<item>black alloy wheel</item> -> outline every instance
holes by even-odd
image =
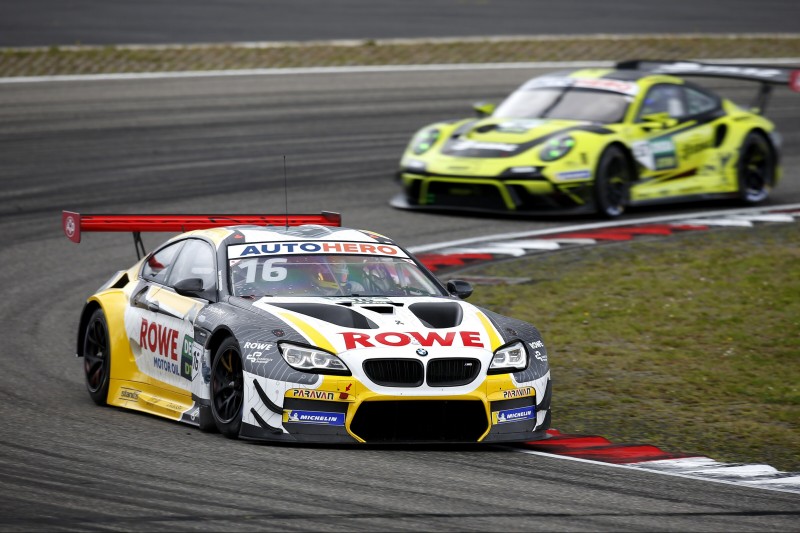
[[[241,356],[237,340],[230,338],[224,341],[217,350],[212,366],[210,387],[211,393],[211,411],[218,430],[228,438],[237,438],[241,427],[244,398],[244,382]]]
[[[623,214],[629,200],[629,189],[632,178],[630,166],[622,149],[617,146],[610,146],[602,154],[595,173],[594,193],[597,212],[605,218],[616,218]]]
[[[775,171],[775,158],[768,141],[763,135],[757,132],[750,132],[745,139],[740,149],[740,158],[737,170],[738,175],[739,195],[742,202],[746,204],[754,204],[762,201],[767,198],[774,183]]]
[[[92,400],[98,405],[106,405],[109,387],[111,358],[110,345],[107,322],[102,309],[96,309],[90,317],[83,335],[82,355],[84,364],[84,371],[87,389]]]

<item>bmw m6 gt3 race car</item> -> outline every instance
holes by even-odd
[[[555,72],[529,80],[497,106],[475,104],[481,118],[436,123],[422,128],[413,138],[402,157],[397,177],[403,192],[391,200],[393,207],[422,210],[465,210],[507,214],[598,213],[606,217],[620,216],[627,206],[721,198],[737,199],[748,205],[763,201],[780,178],[781,137],[763,113],[772,84],[785,84],[800,92],[800,71],[780,68],[701,64],[692,62],[659,62],[633,61],[618,64],[616,69],[587,69]],[[747,110],[675,75],[731,78],[761,82],[761,89],[751,110]]]
[[[445,286],[403,248],[389,238],[367,231],[341,228],[339,214],[275,216],[214,215],[82,215],[64,211],[64,233],[76,243],[86,231],[133,231],[140,260],[128,269],[117,272],[88,299],[80,315],[76,354],[82,358],[87,389],[94,402],[137,410],[223,433],[226,437],[286,441],[339,443],[527,441],[543,438],[550,424],[550,374],[545,346],[535,326],[465,303],[472,290],[465,281],[450,281]],[[139,231],[186,231],[145,255]]]

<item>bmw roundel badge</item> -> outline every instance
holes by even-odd
[[[428,355],[428,351],[422,348],[420,348],[416,350],[417,355],[418,355],[423,357]]]

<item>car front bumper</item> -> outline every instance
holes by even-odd
[[[396,176],[402,187],[402,192],[390,201],[391,206],[401,209],[443,211],[465,211],[512,215],[590,213],[594,211],[592,181],[572,182],[557,184],[540,174],[517,178],[448,176],[406,172],[402,171]]]

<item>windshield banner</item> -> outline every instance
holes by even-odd
[[[402,249],[394,245],[374,243],[326,241],[305,241],[287,242],[273,242],[233,245],[228,247],[228,255],[229,259],[252,257],[280,255],[344,254],[359,255],[369,255],[407,258],[408,256]]]

